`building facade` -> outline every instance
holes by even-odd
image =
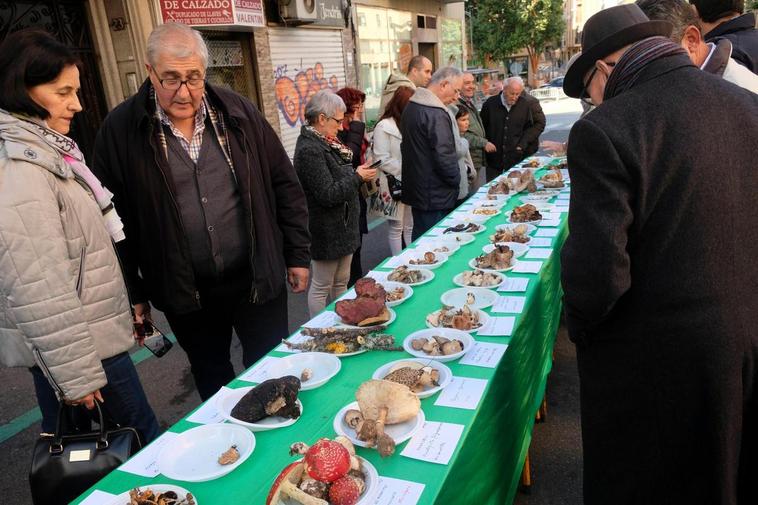
[[[214,84],[229,86],[255,103],[280,136],[287,151],[291,156],[303,122],[304,107],[311,96],[320,89],[339,89],[345,86],[358,87],[367,93],[367,120],[375,120],[378,115],[378,98],[389,74],[405,70],[413,54],[425,54],[437,67],[449,64],[465,67],[463,3],[458,10],[438,0],[358,0],[351,3],[345,0],[214,0],[206,3],[180,0],[23,0],[12,2],[0,2],[0,41],[13,31],[30,27],[44,28],[75,50],[82,61],[82,100],[85,111],[78,115],[72,126],[72,135],[87,154],[91,152],[97,130],[108,111],[136,92],[147,77],[145,54],[147,36],[156,25],[170,21],[186,23],[202,31],[209,48],[208,81]]]

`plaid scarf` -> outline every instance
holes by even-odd
[[[603,100],[606,101],[620,94],[634,86],[642,71],[647,65],[658,59],[678,54],[686,54],[685,50],[665,37],[656,36],[644,39],[632,45],[622,56],[618,61],[610,75],[605,88]]]
[[[346,162],[352,163],[353,159],[353,151],[345,145],[336,137],[328,137],[324,135],[311,126],[306,124],[305,128],[310,132],[325,142],[332,149],[338,153],[342,159]]]
[[[204,132],[206,115],[210,118],[214,133],[221,147],[225,158],[236,180],[236,175],[230,153],[228,132],[223,117],[209,102],[205,93],[200,108],[196,114],[196,122],[201,120],[201,124],[197,124],[192,139],[187,140],[173,125],[158,102],[155,91],[151,86],[150,95],[155,105],[155,117],[159,124],[167,126],[171,129],[172,133],[179,141],[183,148],[194,162],[197,162],[202,143],[202,136]],[[159,143],[162,148],[165,158],[168,159],[168,146],[163,128],[157,128],[157,134]]]

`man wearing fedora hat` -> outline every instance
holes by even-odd
[[[586,504],[758,504],[758,297],[754,295],[758,280],[758,221],[746,210],[754,208],[757,193],[758,96],[696,68],[680,46],[669,41],[670,23],[648,20],[636,4],[625,4],[601,11],[585,22],[582,53],[565,75],[564,90],[569,96],[591,100],[596,108],[574,124],[570,134],[567,155],[572,188],[568,236],[561,254],[566,321],[571,339],[576,343],[580,381],[584,464],[584,496]]]

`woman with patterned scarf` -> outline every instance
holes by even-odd
[[[329,90],[322,90],[313,95],[305,109],[305,119],[308,124],[303,126],[297,142],[294,160],[294,166],[306,195],[309,213],[309,227],[312,238],[311,249],[312,262],[311,284],[308,295],[308,304],[311,317],[323,310],[326,305],[346,291],[353,254],[360,245],[359,216],[359,188],[362,183],[376,177],[376,169],[370,169],[367,164],[353,168],[353,151],[338,140],[337,134],[342,128],[346,108],[342,99]]]
[[[78,99],[79,75],[76,56],[49,34],[29,29],[11,34],[0,48],[0,64],[5,71],[0,75],[0,365],[30,368],[42,417],[42,432],[54,432],[59,410],[59,401],[92,409],[101,401],[103,413],[115,423],[136,428],[145,443],[159,435],[159,427],[128,353],[135,343],[129,300],[113,243],[124,239],[123,225],[111,201],[112,195],[89,170],[75,142],[67,136],[74,115],[83,109]],[[64,409],[78,429],[89,430],[90,416],[82,409]],[[66,490],[57,502],[69,502],[87,487]],[[48,502],[35,496],[35,502]]]

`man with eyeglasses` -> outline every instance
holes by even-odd
[[[233,328],[242,344],[244,367],[251,365],[288,334],[286,279],[295,293],[304,291],[308,282],[310,236],[305,196],[290,161],[275,132],[248,100],[226,88],[215,87],[206,82],[208,51],[200,33],[184,25],[171,23],[156,27],[147,43],[147,79],[136,94],[112,111],[106,119],[96,141],[93,169],[115,195],[113,200],[123,217],[127,239],[118,245],[137,323],[150,318],[150,304],[163,311],[178,341],[187,354],[199,394],[204,401],[236,376],[229,355]]]
[[[665,21],[650,21],[635,3],[610,7],[589,18],[583,28],[582,53],[565,75],[564,90],[571,98],[586,97],[596,108],[574,124],[569,137],[567,157],[571,183],[569,234],[561,251],[561,268],[567,329],[576,346],[580,382],[585,504],[758,504],[758,334],[756,330],[758,271],[758,221],[745,211],[754,208],[757,194],[758,96],[694,66],[686,52],[668,38],[673,26]]]
[[[503,92],[486,100],[481,111],[481,120],[488,140],[497,148],[493,151],[489,151],[485,154],[487,167],[487,181],[491,180],[537,151],[539,147],[539,137],[546,127],[546,119],[538,99],[524,92],[524,83],[520,77],[516,76],[505,79]]]

